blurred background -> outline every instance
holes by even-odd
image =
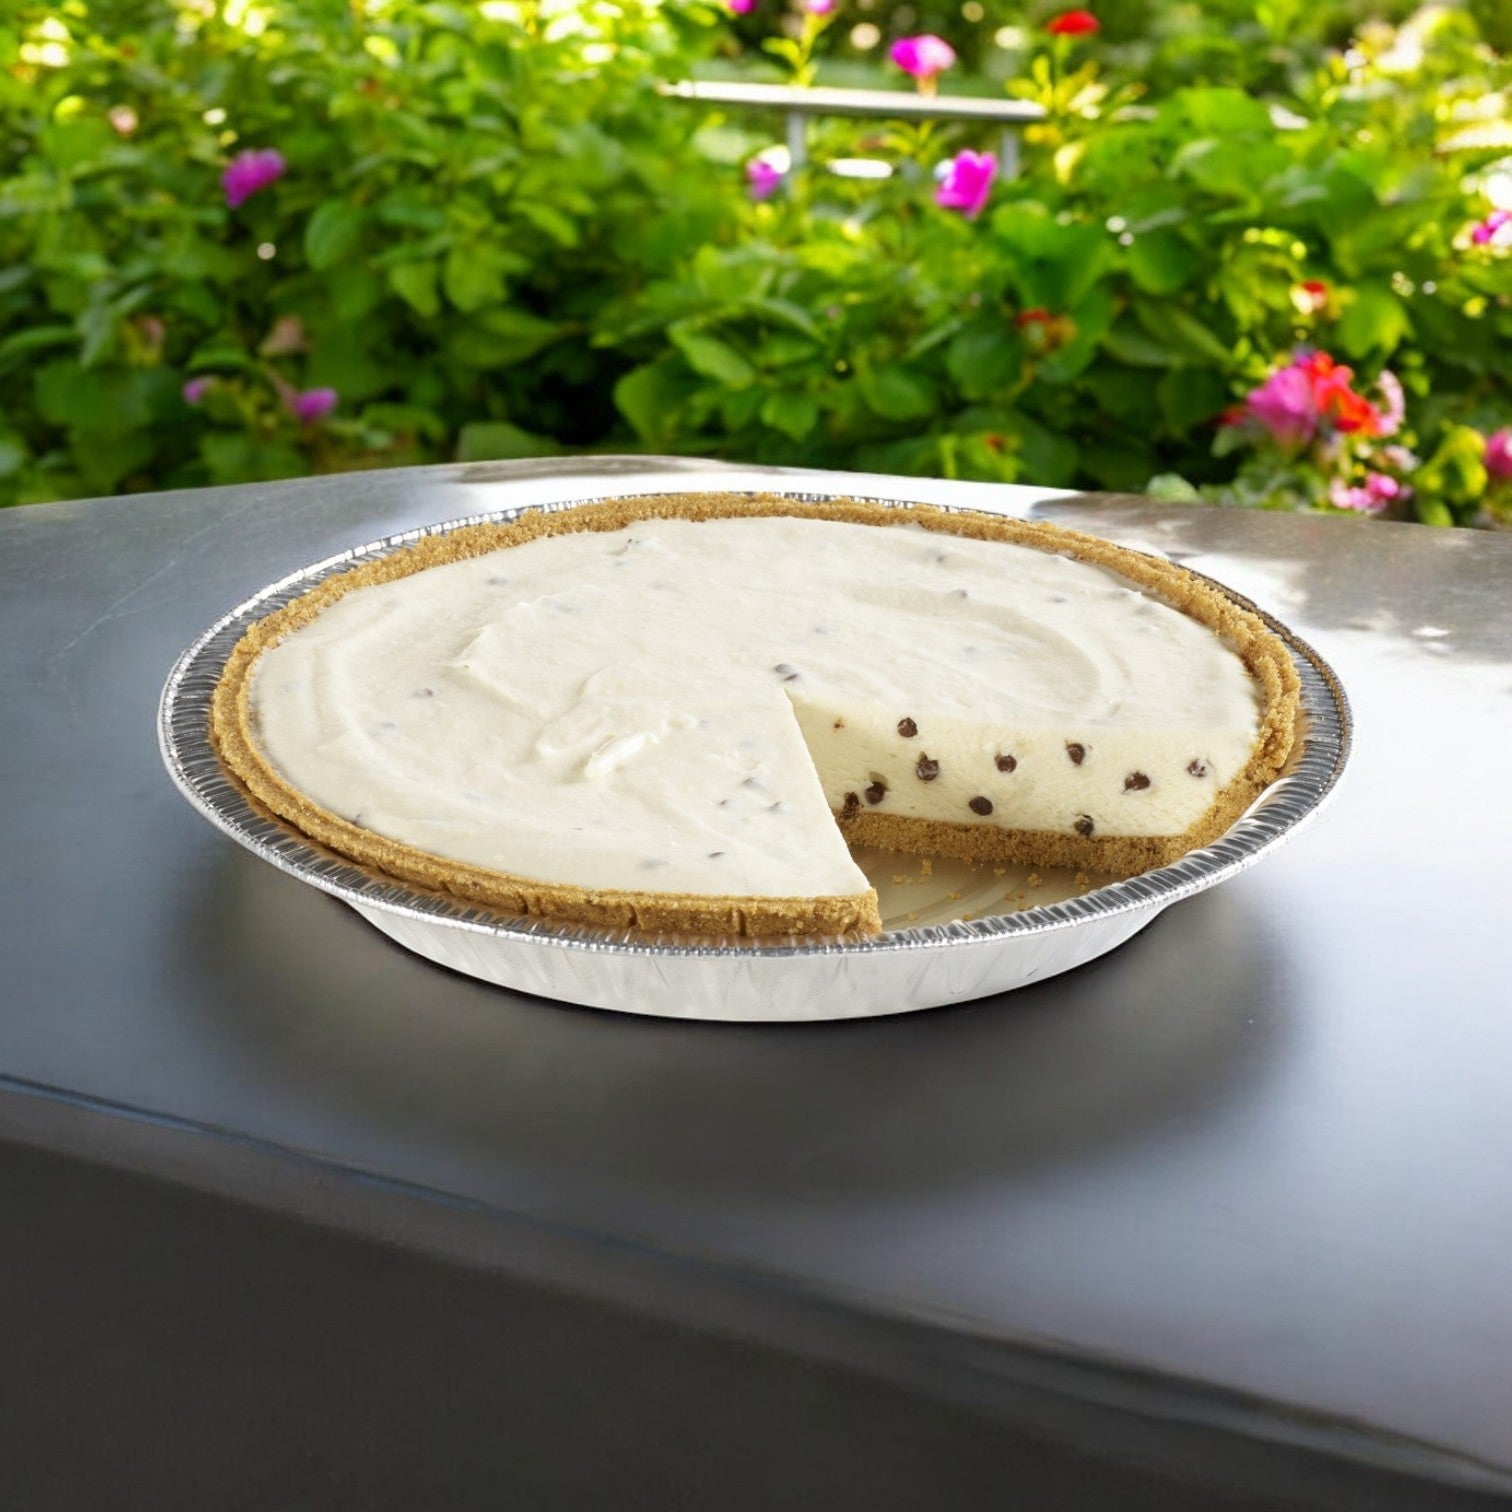
[[[1086,10],[994,0],[731,0],[724,4],[606,0],[12,0],[0,18],[0,504],[267,479],[346,469],[587,452],[681,453],[762,462],[1156,493],[1159,498],[1496,527],[1512,523],[1512,112],[1512,4],[1499,0],[1420,5],[1394,0],[1101,0]],[[1011,100],[1031,105],[1010,173],[995,125],[817,116],[794,163],[783,110],[671,98],[660,88],[693,78]]]

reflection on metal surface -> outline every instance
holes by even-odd
[[[517,508],[412,531],[339,554],[272,584],[224,617],[183,654],[164,687],[158,723],[161,750],[174,781],[199,812],[263,859],[350,904],[384,933],[431,960],[495,983],[577,1003],[674,1017],[769,1021],[844,1018],[910,1011],[1002,992],[1080,965],[1118,946],[1164,908],[1239,873],[1298,830],[1332,793],[1349,753],[1350,725],[1346,700],[1334,675],[1310,648],[1272,618],[1262,615],[1293,654],[1303,688],[1304,733],[1287,771],[1223,837],[1169,866],[1059,901],[939,924],[890,930],[875,939],[748,943],[678,939],[507,918],[371,874],[255,809],[221,769],[208,740],[208,709],[224,663],[247,627],[333,573],[463,525],[514,518]],[[537,507],[563,509],[594,501],[575,498]],[[789,492],[803,502],[834,496]]]

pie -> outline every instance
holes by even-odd
[[[563,922],[729,936],[873,933],[881,928],[876,896],[849,846],[1132,875],[1216,839],[1280,772],[1295,739],[1299,684],[1289,652],[1253,610],[1178,566],[1052,525],[925,507],[743,495],[681,494],[618,499],[448,530],[330,577],[252,626],[230,656],[212,703],[212,738],[223,765],[249,796],[312,840],[383,875],[501,911]]]

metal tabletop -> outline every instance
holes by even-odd
[[[101,1321],[98,1274],[125,1275],[158,1203],[203,1198],[221,1217],[191,1273],[201,1280],[256,1251],[235,1224],[255,1213],[346,1245],[353,1287],[376,1256],[404,1254],[495,1291],[605,1310],[598,1333],[562,1321],[551,1347],[586,1361],[622,1318],[656,1319],[665,1339],[755,1340],[770,1358],[904,1393],[911,1409],[875,1429],[870,1464],[935,1447],[963,1478],[930,1468],[940,1508],[968,1504],[998,1452],[1023,1487],[1060,1455],[1030,1507],[1472,1506],[1512,1503],[1512,1003],[1501,949],[1512,888],[1512,537],[1142,503],[1029,489],[616,458],[422,469],[44,506],[0,513],[0,707],[4,707],[0,986],[0,1306],[12,1358],[0,1374],[0,1468],[70,1421],[45,1403],[115,1347],[121,1380],[140,1379],[147,1359],[124,1314]],[[418,525],[546,497],[709,484],[855,490],[1030,513],[1173,556],[1244,592],[1311,641],[1342,677],[1358,723],[1353,764],[1329,810],[1278,854],[1223,887],[1177,906],[1105,960],[1013,995],[897,1019],[770,1029],[642,1020],[534,1000],[443,972],[405,954],[342,906],[249,857],[197,818],[169,784],[154,744],[155,699],[174,656],[214,618],[268,581],[346,547]],[[237,1318],[240,1293],[207,1289],[161,1305],[200,1321]],[[922,1427],[938,1403],[966,1414],[982,1463]],[[380,1505],[288,1494],[186,1497],[180,1505]],[[720,1506],[807,1504],[760,1477]],[[387,1358],[364,1369],[449,1379],[441,1344],[434,1360]],[[616,1398],[654,1442],[650,1376]],[[26,1508],[75,1505],[34,1463]],[[542,1482],[515,1505],[589,1505]],[[88,1215],[126,1214],[86,1258]],[[777,1398],[785,1389],[752,1368],[732,1389]],[[88,1259],[90,1296],[48,1278]],[[95,1410],[155,1419],[127,1390]],[[668,1493],[621,1505],[714,1505]],[[912,1505],[901,1468],[892,1495],[867,1505]]]

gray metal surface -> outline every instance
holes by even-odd
[[[898,918],[877,938],[771,942],[663,939],[643,932],[562,926],[538,919],[504,919],[441,894],[410,888],[346,862],[256,806],[222,768],[209,738],[210,708],[226,662],[249,628],[332,575],[409,547],[426,535],[519,517],[514,508],[390,536],[285,576],[223,616],[180,656],[164,686],[158,735],[169,773],[198,812],[265,861],[352,905],[380,929],[429,959],[489,982],[583,1005],[680,1018],[762,1022],[827,1020],[895,1014],[981,998],[1070,970],[1115,948],[1169,905],[1240,874],[1314,817],[1341,777],[1350,745],[1347,702],[1334,677],[1313,651],[1273,619],[1270,627],[1286,641],[1300,679],[1303,721],[1297,748],[1280,779],[1218,840],[1165,867],[1030,908],[1002,909],[997,887],[983,908],[974,894],[951,915],[953,873],[945,868],[925,887],[949,922],[911,927]],[[562,497],[538,506],[550,510],[597,502],[569,486]],[[897,863],[880,852],[883,874]],[[833,495],[793,494],[808,501]]]
[[[655,1022],[561,1008],[441,972],[390,945],[352,913],[235,848],[184,805],[161,770],[153,731],[156,694],[177,652],[219,614],[269,580],[362,540],[542,496],[560,471],[653,487],[688,464],[618,461],[444,469],[42,507],[0,515],[0,698],[5,714],[0,890],[0,1128],[9,1136],[466,1259],[657,1308],[703,1329],[755,1330],[914,1387],[1032,1420],[1040,1402],[1122,1403],[1129,1455],[1159,1456],[1178,1428],[1314,1451],[1505,1497],[1512,1486],[1512,1025],[1505,952],[1512,714],[1512,539],[1397,526],[1057,498],[1035,512],[1182,559],[1252,597],[1317,647],[1350,691],[1357,726],[1349,779],[1321,819],[1264,865],[1174,909],[1102,962],[994,1003],[863,1024],[764,1029]],[[937,483],[905,490],[946,503],[1034,496]],[[791,486],[831,488],[835,475],[795,475]],[[1172,1473],[1201,1459],[1188,1433]],[[1283,1475],[1276,1504],[1305,1500]]]

